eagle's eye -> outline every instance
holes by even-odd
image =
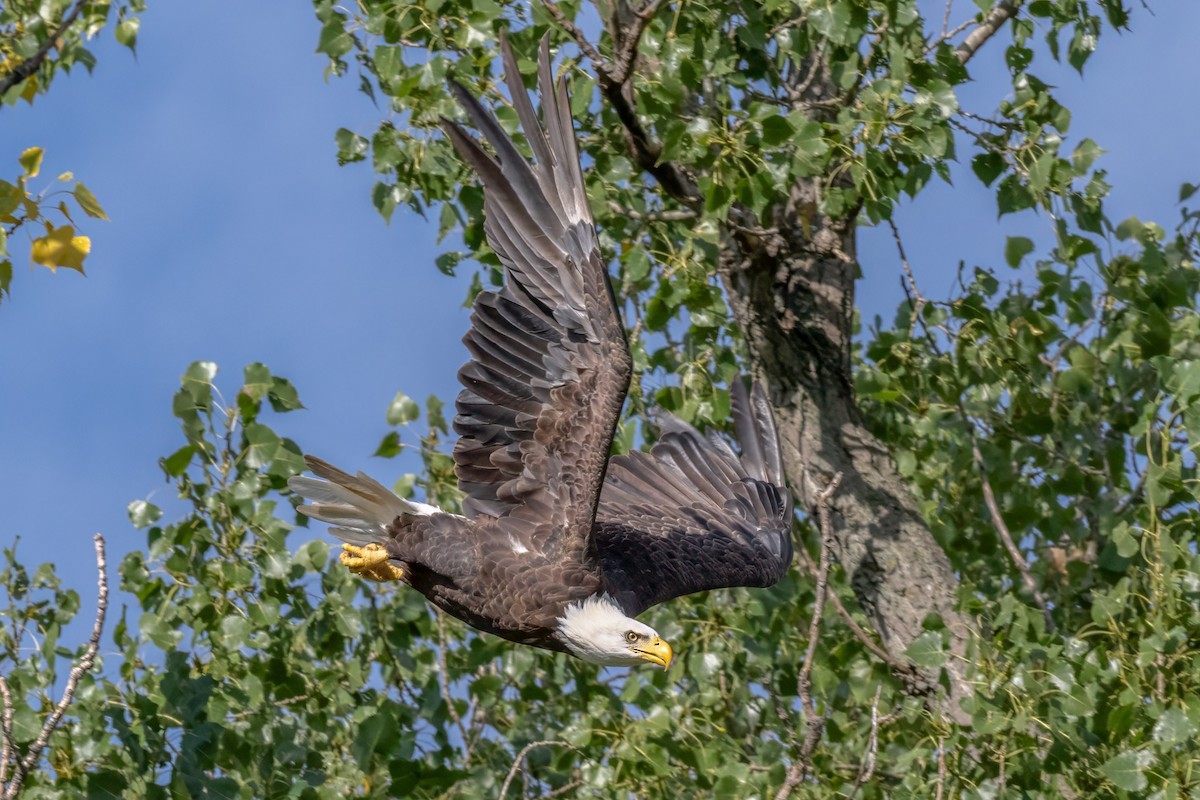
[[[639,634],[633,631],[628,631],[625,636],[627,642],[631,643],[635,643],[640,639]]]

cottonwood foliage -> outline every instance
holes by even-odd
[[[300,446],[275,432],[301,403],[294,387],[259,363],[246,367],[240,389],[205,362],[190,366],[172,405],[183,439],[160,464],[186,505],[171,521],[146,501],[129,506],[147,546],[120,565],[125,612],[27,791],[28,797],[497,797],[775,797],[799,756],[810,713],[827,721],[793,797],[1188,797],[1200,789],[1200,566],[1195,448],[1200,444],[1199,216],[1186,183],[1172,224],[1107,219],[1100,145],[1084,137],[1067,147],[1070,118],[1034,65],[1051,57],[1081,68],[1103,34],[1128,22],[1120,3],[1044,0],[1023,5],[986,46],[1003,48],[1014,91],[979,113],[961,110],[955,89],[970,76],[954,49],[973,28],[945,32],[905,0],[822,0],[737,6],[663,4],[646,24],[636,69],[636,105],[668,157],[694,167],[707,198],[701,210],[677,206],[631,162],[617,122],[563,28],[577,8],[458,0],[435,3],[362,2],[353,9],[318,0],[319,46],[334,73],[354,75],[388,117],[376,131],[336,135],[342,161],[371,161],[380,178],[373,197],[385,218],[402,205],[439,219],[443,232],[460,231],[465,249],[438,260],[445,272],[481,263],[476,290],[499,279],[482,234],[480,192],[434,129],[439,115],[457,114],[444,89],[451,74],[489,94],[510,130],[517,125],[497,90],[496,35],[506,27],[518,53],[531,54],[545,30],[561,43],[588,169],[588,190],[629,320],[639,371],[630,416],[651,400],[701,424],[724,425],[740,348],[712,273],[715,250],[734,207],[762,216],[792,175],[830,176],[820,202],[880,222],[959,161],[996,192],[998,212],[1037,214],[1047,222],[1048,245],[1014,237],[990,265],[965,266],[951,297],[922,294],[919,268],[893,323],[864,330],[854,364],[857,394],[872,431],[888,446],[961,580],[961,605],[975,625],[965,723],[955,724],[905,681],[828,605],[812,674],[813,708],[799,706],[797,680],[809,630],[817,536],[803,519],[796,532],[807,557],[774,589],[721,591],[652,610],[647,620],[679,647],[671,671],[607,670],[478,636],[436,613],[413,591],[356,580],[333,561],[328,537],[299,526],[282,490],[302,467]],[[73,653],[57,636],[82,603],[46,566],[27,571],[10,548],[1,578],[11,600],[0,634],[0,665],[15,688],[12,736],[19,745],[34,736],[58,673]],[[424,471],[400,477],[396,488],[455,504],[446,416],[436,398],[421,406],[401,393],[388,405],[379,456],[419,452]],[[787,110],[783,56],[819,58],[855,100],[824,116]],[[949,658],[943,626],[933,618],[905,655],[934,672]],[[835,571],[830,590],[862,627],[848,576]],[[978,13],[954,6],[951,25]]]

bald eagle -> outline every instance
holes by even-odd
[[[454,428],[460,437],[453,452],[464,517],[400,497],[363,473],[352,476],[312,456],[306,462],[317,478],[294,477],[289,487],[312,502],[299,511],[328,524],[343,542],[342,563],[355,573],[376,581],[403,580],[435,605],[480,630],[523,644],[567,653],[600,665],[671,664],[672,647],[636,617],[650,606],[690,593],[731,586],[769,587],[783,576],[792,560],[791,509],[771,407],[761,384],[748,391],[739,378],[730,387],[740,457],[717,435],[706,436],[668,412],[656,414],[660,435],[651,450],[610,458],[610,445],[631,378],[631,355],[588,206],[564,80],[553,81],[546,39],[537,60],[542,120],[531,105],[511,50],[501,42],[506,81],[535,162],[528,162],[485,108],[457,82],[450,89],[495,153],[489,154],[455,122],[442,120],[444,131],[460,155],[483,180],[486,238],[505,268],[505,288],[477,295],[465,343],[473,359],[462,367]]]

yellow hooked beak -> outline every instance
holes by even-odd
[[[669,668],[673,658],[673,651],[670,644],[656,636],[648,643],[630,648],[636,655],[645,660],[660,666],[665,670]]]

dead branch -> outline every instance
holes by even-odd
[[[777,794],[775,800],[785,800],[806,775],[811,757],[824,730],[826,718],[817,714],[811,696],[811,677],[828,588],[828,578],[831,567],[831,553],[835,543],[832,526],[829,519],[828,502],[842,482],[843,472],[838,472],[823,490],[818,491],[816,486],[810,486],[810,493],[816,500],[816,515],[821,536],[821,545],[812,616],[806,650],[800,673],[797,680],[797,692],[807,721],[805,737],[783,784]]]
[[[99,647],[107,609],[108,595],[105,542],[101,533],[95,533],[94,538],[98,576],[97,611],[92,632],[83,654],[71,669],[62,695],[22,760],[11,739],[13,700],[7,683],[0,677],[5,708],[3,722],[5,755],[12,758],[13,773],[11,782],[3,788],[2,800],[12,800],[18,796],[29,774],[37,763],[69,706],[74,700],[80,679],[93,668]]]

